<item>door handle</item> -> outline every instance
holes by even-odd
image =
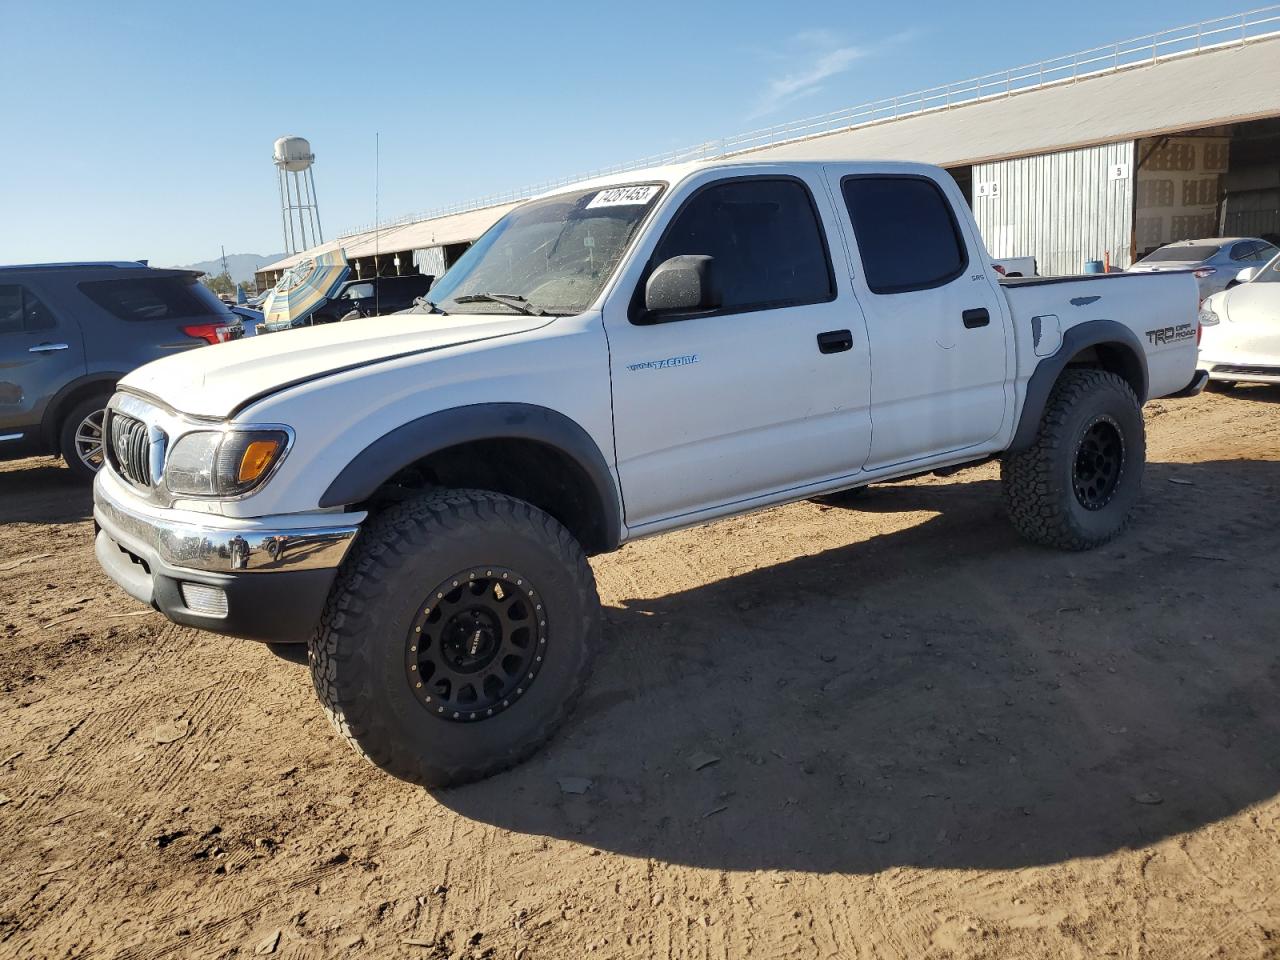
[[[43,343],[30,347],[28,352],[33,353],[46,353],[59,351],[69,349],[68,343]]]
[[[989,311],[985,308],[975,308],[962,311],[962,316],[963,322],[965,327],[969,329],[986,326],[990,323],[990,316]]]
[[[824,332],[817,335],[817,341],[820,352],[824,354],[831,354],[850,350],[853,345],[851,330],[841,330]]]

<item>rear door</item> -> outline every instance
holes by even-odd
[[[817,167],[799,176],[784,171],[726,178],[713,172],[684,182],[666,206],[668,220],[650,232],[606,303],[604,316],[610,349],[617,461],[628,526],[635,528],[859,472],[870,440],[868,409],[870,369],[861,311],[850,293],[847,271],[834,269],[832,251],[840,251],[838,228]],[[711,255],[722,292],[719,309],[654,321],[643,315],[643,288],[651,270],[672,256]]]
[[[872,437],[867,470],[984,446],[996,438],[1013,407],[1012,367],[1014,356],[1007,305],[969,218],[955,214],[964,200],[951,178],[940,181],[915,173],[864,173],[862,168],[827,167],[830,186],[842,209],[842,222],[852,254],[852,283],[865,312],[874,372],[871,388]]]
[[[58,390],[85,373],[85,358],[81,334],[75,320],[54,314],[29,283],[0,283],[0,442],[11,443],[33,440],[48,402]]]

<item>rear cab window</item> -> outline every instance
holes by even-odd
[[[193,277],[179,276],[143,276],[115,279],[86,281],[79,284],[80,291],[97,305],[120,320],[135,322],[181,320],[206,317],[213,319],[226,318],[228,312],[224,304]]]
[[[836,289],[826,238],[809,188],[797,178],[761,176],[719,180],[698,189],[678,210],[659,241],[649,262],[652,269],[674,256],[703,255],[713,257],[721,293],[721,307],[711,312],[711,316],[833,301]],[[643,280],[637,292],[638,301],[643,299]]]
[[[872,293],[883,295],[930,289],[946,284],[962,275],[968,266],[968,251],[951,205],[941,188],[931,179],[916,175],[851,175],[841,181],[843,196],[853,228],[865,280]]]

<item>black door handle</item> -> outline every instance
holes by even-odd
[[[848,330],[837,330],[817,334],[817,342],[821,353],[829,354],[851,350],[853,343],[852,333]]]
[[[988,325],[990,321],[990,316],[989,311],[985,308],[975,308],[962,311],[962,317],[964,326],[971,329]]]

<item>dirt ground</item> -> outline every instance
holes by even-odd
[[[517,770],[469,787],[430,794],[366,766],[333,732],[313,696],[305,667],[256,644],[192,632],[140,608],[101,576],[92,553],[90,498],[55,460],[29,460],[0,468],[0,955],[18,957],[300,957],[513,958],[1280,957],[1280,390],[1244,390],[1148,406],[1149,464],[1144,499],[1129,533],[1098,552],[1070,556],[1023,545],[1003,518],[995,466],[876,488],[849,508],[802,503],[640,543],[594,561],[606,614],[605,644],[583,705],[549,747]]]

